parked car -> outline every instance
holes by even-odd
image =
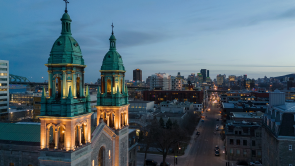
[[[204,122],[204,119],[202,119],[201,122]]]
[[[215,151],[215,156],[220,156],[220,152],[219,151]]]
[[[155,160],[150,159],[146,159],[146,166],[157,166],[157,162],[153,161]]]
[[[166,161],[166,166],[171,166],[171,164],[167,162]],[[162,161],[160,164],[160,166],[163,166],[164,165]]]
[[[200,132],[196,132],[196,135],[200,135]]]
[[[219,151],[220,150],[218,145],[216,145],[214,149],[215,151]]]
[[[254,161],[256,162],[250,162],[249,165],[252,166],[262,166],[262,164],[258,161]]]
[[[219,121],[219,118],[217,118],[216,121]]]

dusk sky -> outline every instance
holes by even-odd
[[[69,0],[68,9],[72,22],[72,35],[80,45],[86,66],[85,73],[86,82],[95,82],[100,76],[100,69],[103,58],[109,48],[109,38],[111,34],[111,24],[114,23],[114,33],[117,39],[117,50],[122,56],[126,71],[126,79],[132,79],[132,70],[138,68],[142,69],[143,79],[157,72],[166,72],[173,76],[177,75],[178,71],[186,77],[191,73],[198,73],[202,69],[210,69],[210,78],[215,79],[217,74],[236,75],[248,74],[248,78],[269,77],[295,73],[295,5],[294,0],[275,1],[265,0],[146,0],[114,0],[110,1],[94,0],[77,1]],[[46,65],[52,45],[59,36],[61,31],[61,18],[64,12],[65,5],[62,0],[21,0],[13,1],[1,0],[0,5],[1,24],[0,29],[0,59],[10,61],[10,74],[24,76],[35,82],[46,81],[48,76]]]

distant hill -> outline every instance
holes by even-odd
[[[291,74],[288,74],[288,75],[273,77],[277,79],[278,79],[282,81],[285,77],[293,77],[295,80],[295,73]]]

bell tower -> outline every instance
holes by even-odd
[[[61,19],[62,28],[60,37],[53,44],[47,64],[45,64],[48,68],[48,86],[49,96],[46,96],[45,89],[43,89],[43,94],[41,100],[41,112],[39,118],[41,122],[40,149],[49,150],[53,149],[58,150],[67,150],[65,151],[74,150],[80,146],[91,142],[91,116],[92,114],[90,104],[90,95],[87,88],[84,87],[84,70],[85,66],[80,47],[77,41],[72,37],[71,28],[72,21],[66,9]]]
[[[122,56],[117,52],[116,47],[116,39],[112,30],[112,33],[109,39],[110,43],[110,47],[109,50],[104,57],[100,72],[101,72],[101,87],[98,87],[97,100],[97,125],[99,125],[99,121],[100,119],[116,133],[115,144],[116,148],[119,148],[115,152],[115,165],[126,165],[126,160],[128,164],[128,109],[129,105],[128,100],[128,92],[127,88],[125,84],[125,69],[123,63]],[[112,28],[114,27],[112,23]]]

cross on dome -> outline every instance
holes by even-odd
[[[111,26],[112,26],[112,36],[114,34],[113,31],[113,27],[114,29],[113,22]]]
[[[65,3],[65,11],[67,14],[67,4],[69,3],[68,0],[63,0]]]

